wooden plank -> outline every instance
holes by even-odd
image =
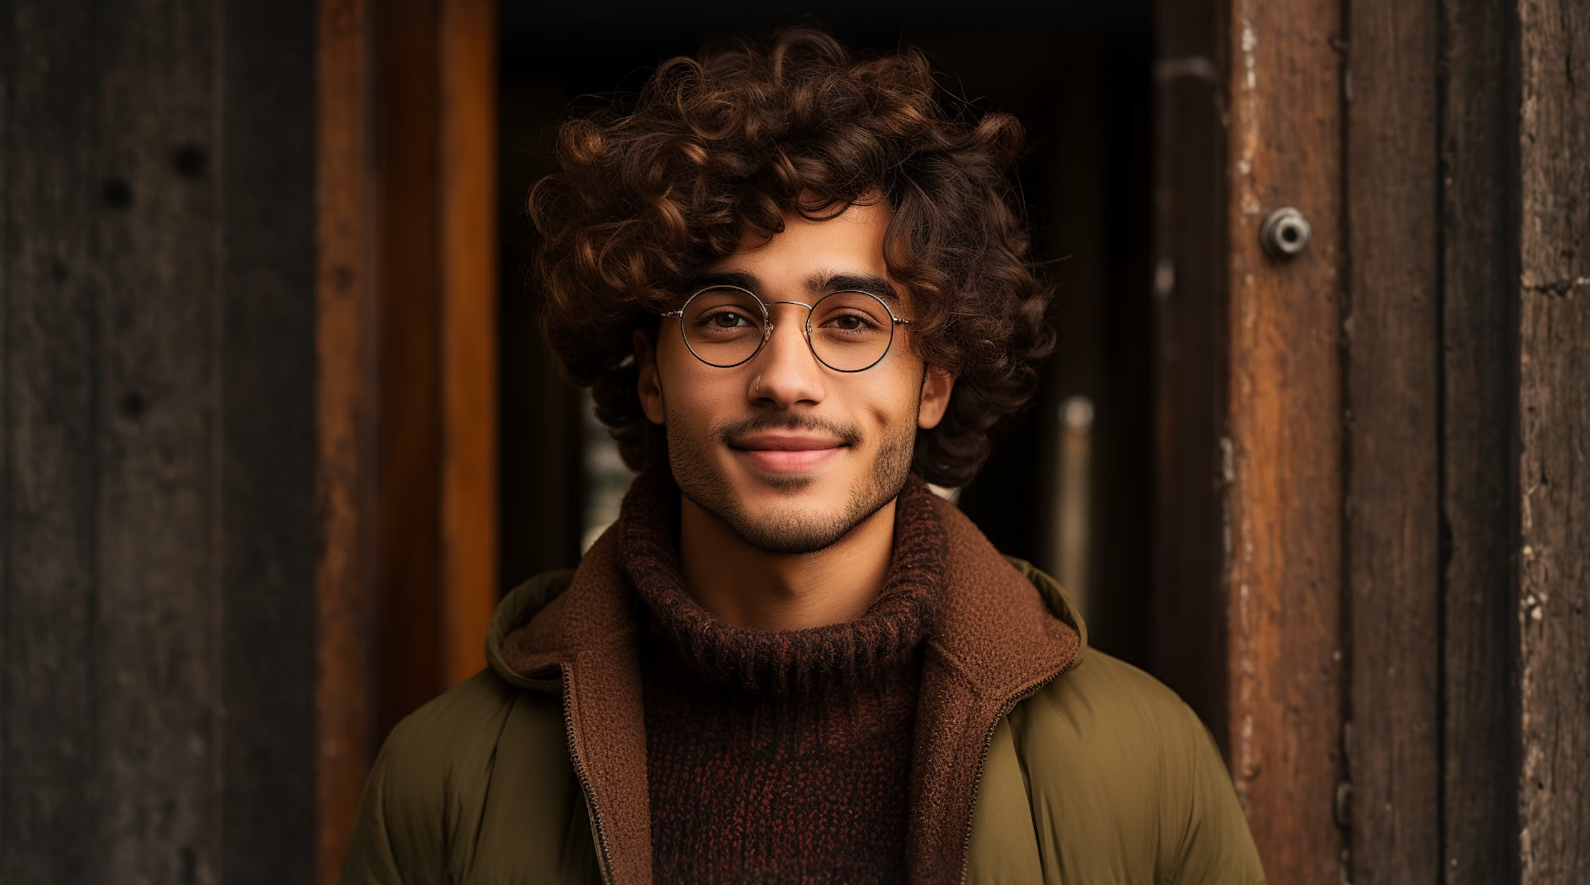
[[[1437,881],[1441,874],[1440,657],[1438,368],[1439,284],[1437,159],[1437,0],[1405,0],[1396,3],[1358,2],[1351,6],[1346,117],[1345,208],[1350,260],[1344,325],[1347,433],[1345,575],[1349,591],[1350,738],[1346,766],[1351,792],[1349,869],[1354,883]]]
[[[96,287],[89,272],[95,217],[106,213],[91,141],[83,136],[93,130],[98,59],[85,35],[93,32],[93,6],[81,0],[49,4],[0,2],[0,211],[0,552],[0,882],[79,884],[108,878],[95,853],[77,850],[96,819],[92,778],[98,746],[93,678],[102,658],[94,641],[96,553],[95,530],[97,402]]]
[[[93,136],[107,204],[96,219],[93,285],[97,294],[98,381],[97,611],[89,641],[97,658],[94,697],[100,766],[94,790],[102,799],[95,847],[115,879],[124,882],[218,882],[222,876],[221,812],[216,782],[223,768],[219,711],[224,658],[220,642],[222,572],[217,546],[222,529],[217,444],[221,383],[219,354],[220,202],[214,176],[186,174],[178,158],[183,146],[212,144],[217,134],[217,9],[202,0],[135,0],[113,16],[97,15],[93,38],[102,66]]]
[[[1270,879],[1283,883],[1340,882],[1343,838],[1332,817],[1339,776],[1343,689],[1341,654],[1342,535],[1340,313],[1341,75],[1333,40],[1341,34],[1341,5],[1323,0],[1280,4],[1233,0],[1230,16],[1229,249],[1229,372],[1223,457],[1225,467],[1223,530],[1230,540],[1223,572],[1229,607],[1229,730],[1232,773]],[[1313,223],[1313,244],[1292,262],[1277,262],[1263,255],[1257,233],[1265,214],[1285,204],[1299,207]]]
[[[1513,448],[1517,392],[1511,366],[1516,365],[1516,72],[1513,12],[1489,0],[1442,0],[1443,107],[1441,113],[1442,365],[1442,477],[1444,648],[1443,794],[1444,881],[1452,885],[1507,885],[1518,877],[1515,672],[1511,639],[1516,621],[1512,599],[1515,552]]]
[[[320,549],[315,580],[318,629],[316,655],[316,881],[324,885],[338,883],[374,745],[374,583],[369,560],[374,512],[372,472],[375,437],[370,401],[374,395],[372,331],[375,327],[375,264],[372,207],[374,187],[370,137],[373,124],[369,6],[362,0],[320,0],[318,5],[317,80],[316,358],[318,367],[316,509],[319,521]]]
[[[1521,0],[1519,7],[1520,71],[1519,177],[1520,183],[1518,520],[1519,530],[1520,780],[1519,784],[1521,881],[1532,884],[1582,882],[1590,871],[1590,660],[1590,474],[1590,282],[1590,233],[1585,207],[1590,200],[1590,8],[1575,0]]]
[[[442,0],[439,35],[440,88],[441,360],[443,408],[441,570],[444,675],[449,685],[461,682],[483,669],[485,633],[499,594],[497,535],[497,277],[496,100],[497,84],[495,3],[490,0]]]
[[[219,582],[198,589],[219,601],[221,618],[213,641],[219,645],[223,694],[215,698],[222,736],[219,799],[223,880],[230,885],[310,881],[315,849],[315,468],[315,0],[232,0],[221,22],[220,163],[212,172],[179,163],[180,179],[190,188],[218,180],[221,190],[221,274],[213,298],[220,315],[214,341],[219,426],[211,431],[216,459]],[[168,298],[192,298],[178,288]],[[179,150],[198,151],[202,141]]]
[[[1155,512],[1149,666],[1198,712],[1223,748],[1229,746],[1226,699],[1226,604],[1219,579],[1221,538],[1220,502],[1215,493],[1219,470],[1218,445],[1225,403],[1226,187],[1227,142],[1224,121],[1227,46],[1218,3],[1207,0],[1162,0],[1156,5],[1154,244],[1155,399],[1154,476]]]
[[[439,600],[442,430],[443,424],[440,367],[440,260],[438,169],[437,0],[394,0],[374,8],[377,64],[380,243],[378,372],[379,472],[379,515],[376,568],[381,622],[377,737],[382,737],[397,721],[445,688],[440,625],[443,615]]]

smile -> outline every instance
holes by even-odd
[[[783,473],[798,473],[812,470],[836,456],[847,446],[842,440],[832,436],[769,431],[749,434],[732,442],[730,448],[762,470]]]

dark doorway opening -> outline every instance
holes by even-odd
[[[549,148],[554,125],[585,96],[637,91],[659,61],[691,53],[713,35],[764,31],[796,23],[822,25],[859,52],[914,45],[927,52],[948,91],[982,109],[1014,113],[1028,129],[1029,147],[1018,173],[1033,227],[1036,258],[1045,262],[1059,288],[1052,316],[1060,341],[1031,410],[1008,428],[980,476],[960,493],[959,504],[1003,552],[1061,572],[1062,497],[1082,482],[1088,493],[1070,499],[1083,531],[1068,571],[1084,598],[1094,644],[1138,664],[1146,658],[1146,603],[1149,581],[1152,428],[1150,214],[1151,34],[1148,3],[1093,0],[1039,4],[1009,2],[912,4],[764,3],[752,8],[708,0],[686,4],[571,4],[556,10],[522,4],[500,5],[501,72],[499,108],[503,257],[501,317],[501,575],[509,586],[543,569],[572,566],[578,559],[593,475],[582,398],[559,381],[537,331],[526,271],[535,240],[522,208],[530,185],[551,168]],[[1064,412],[1069,405],[1072,430],[1085,432],[1084,461],[1070,461]]]

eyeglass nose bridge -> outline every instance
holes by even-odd
[[[810,346],[811,331],[810,326],[810,317],[814,309],[813,305],[798,301],[790,300],[780,301],[762,301],[766,318],[766,325],[764,329],[763,343],[764,347],[771,338],[775,325],[771,311],[767,309],[780,304],[788,304],[800,306],[806,308],[806,318],[803,324],[804,332]],[[753,354],[751,358],[753,359],[759,354]],[[760,297],[753,294],[760,301]]]

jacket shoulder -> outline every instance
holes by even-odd
[[[1205,725],[1176,693],[1145,672],[1096,649],[1086,649],[1072,668],[1012,711],[1009,724],[1028,776],[1041,854],[1060,859],[1063,844],[1113,846],[1119,855],[1069,856],[1070,863],[1088,863],[1063,880],[1174,883],[1217,882],[1250,885],[1262,882],[1263,874],[1226,767]]]
[[[420,707],[401,721],[386,738],[368,777],[353,837],[343,870],[343,883],[421,883],[446,881],[473,859],[457,857],[451,846],[476,846],[504,731],[515,721],[557,719],[558,698],[513,688],[487,669]],[[531,734],[553,731],[540,741],[550,746],[524,749],[528,752],[561,758],[553,729],[532,727]]]

